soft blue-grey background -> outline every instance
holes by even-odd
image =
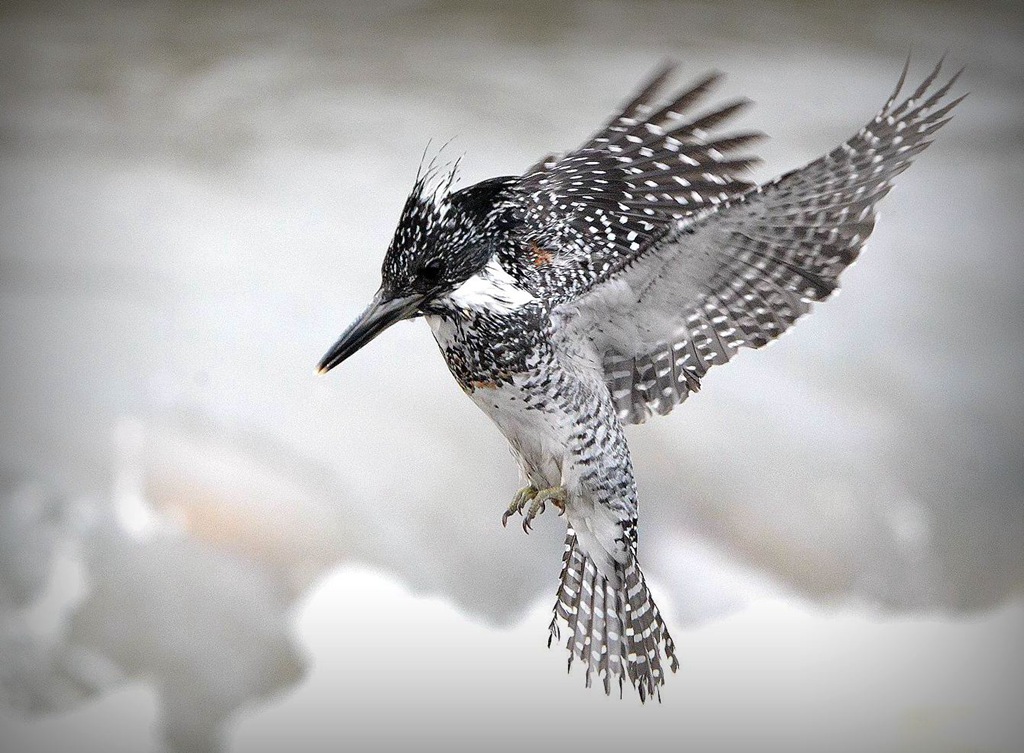
[[[3,4],[0,21],[0,735],[14,749],[236,751],[445,746],[455,750],[576,742],[601,751],[657,741],[707,750],[1012,750],[1022,731],[1024,520],[1021,187],[1024,183],[1024,16],[1018,3],[715,3],[223,2]],[[910,49],[918,79],[945,50],[971,97],[882,205],[882,219],[861,261],[843,277],[843,292],[767,351],[742,354],[673,415],[629,431],[642,498],[641,557],[671,624],[684,664],[654,711],[589,692],[542,643],[559,564],[563,521],[545,517],[530,538],[498,521],[519,480],[501,436],[454,386],[422,321],[397,327],[327,378],[314,377],[314,363],[376,287],[380,260],[428,139],[463,157],[463,183],[520,171],[544,154],[576,145],[665,57],[681,61],[680,84],[714,67],[729,73],[720,97],[749,96],[757,102],[735,126],[766,131],[762,180],[809,160],[851,135],[885,100]]]

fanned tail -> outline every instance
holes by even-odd
[[[616,564],[615,582],[600,573],[593,560],[581,549],[573,529],[567,531],[560,583],[548,643],[560,639],[560,622],[566,626],[568,635],[565,645],[569,652],[568,666],[570,670],[574,659],[580,659],[586,666],[586,685],[590,687],[592,672],[603,682],[605,693],[610,694],[613,680],[617,678],[621,697],[626,677],[640,695],[641,702],[656,695],[660,702],[660,687],[665,681],[662,653],[673,673],[678,667],[674,644],[650,593],[633,551],[626,565]]]

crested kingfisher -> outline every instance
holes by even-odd
[[[497,177],[455,191],[455,167],[420,170],[382,265],[381,284],[372,301],[323,357],[318,371],[330,371],[396,321],[424,316],[455,380],[506,436],[527,485],[516,493],[501,522],[519,513],[525,530],[550,503],[568,522],[563,561],[548,645],[566,630],[570,669],[574,658],[585,664],[587,685],[595,673],[607,692],[628,680],[643,700],[659,693],[667,671],[679,667],[674,645],[638,563],[638,499],[624,427],[668,412],[699,388],[710,367],[728,362],[740,349],[764,347],[837,288],[838,275],[855,260],[874,226],[877,203],[890,191],[893,181],[930,142],[960,99],[947,96],[958,75],[938,82],[942,60],[911,94],[901,97],[909,60],[892,95],[869,124],[828,154],[760,186],[745,177],[755,159],[744,151],[760,133],[718,133],[721,125],[748,103],[744,100],[698,110],[719,75],[712,73],[680,92],[667,87],[674,65],[664,65],[607,124],[575,151],[545,158],[520,176]]]

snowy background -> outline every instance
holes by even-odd
[[[1024,211],[1024,13],[1017,2],[888,4],[600,2],[485,4],[465,2],[224,2],[4,4],[0,19],[0,750],[162,752],[375,749],[634,748],[650,742],[705,751],[1014,751],[1024,736],[1024,335]],[[576,146],[666,57],[681,60],[680,84],[716,67],[730,74],[719,97],[749,96],[757,102],[735,126],[768,132],[756,178],[770,179],[845,140],[884,102],[910,49],[918,79],[945,50],[971,97],[882,205],[882,219],[862,259],[843,276],[843,291],[776,344],[711,372],[701,393],[671,415],[629,430],[641,497],[641,556],[683,660],[659,708],[603,696],[543,645],[559,567],[564,521],[545,515],[529,538],[499,520],[519,481],[501,435],[456,388],[422,321],[397,326],[326,378],[313,375],[316,361],[376,289],[381,259],[428,139],[463,155],[463,184],[523,170],[543,154]]]

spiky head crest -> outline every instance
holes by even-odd
[[[391,295],[419,293],[434,294],[455,287],[481,269],[494,253],[499,231],[496,209],[499,196],[514,178],[496,178],[453,192],[458,166],[458,161],[442,170],[431,163],[426,170],[419,170],[412,190],[406,201],[395,232],[382,266],[382,288]]]

